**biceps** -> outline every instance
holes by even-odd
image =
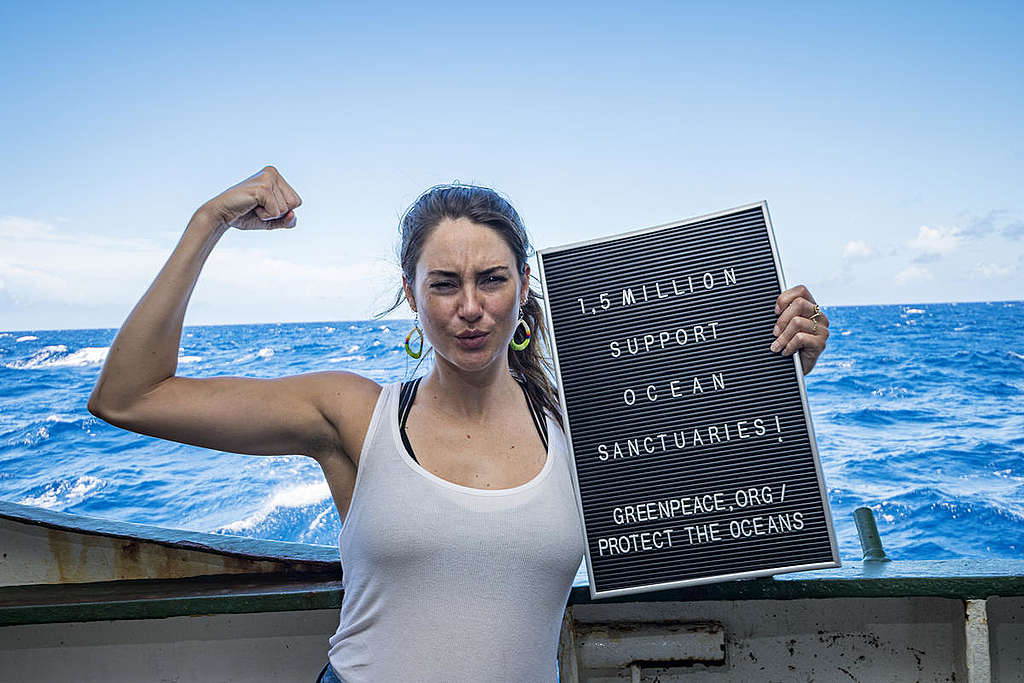
[[[301,376],[277,379],[260,379],[233,377],[198,378],[172,377],[158,385],[127,410],[106,420],[119,427],[150,436],[222,451],[256,455],[306,454],[315,448],[323,449],[326,442],[335,439],[332,426],[316,406]]]

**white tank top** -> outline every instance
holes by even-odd
[[[398,418],[400,382],[383,386],[364,441],[350,506],[339,536],[344,594],[338,631],[330,638],[329,663],[346,683],[414,681],[556,681],[556,657],[561,622],[573,580],[584,555],[583,525],[574,496],[565,434],[548,414],[549,449],[544,467],[534,479],[511,489],[483,490],[456,484],[430,473],[410,457],[400,437]]]

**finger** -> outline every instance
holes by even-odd
[[[272,200],[271,195],[268,188],[260,186],[257,190],[257,205],[253,210],[255,214],[260,220],[265,221],[272,219],[274,217],[273,210],[271,206]]]
[[[271,180],[270,186],[268,188],[268,198],[267,209],[270,215],[270,218],[276,220],[283,216],[289,210],[279,188],[276,181]]]
[[[791,343],[798,335],[803,334],[822,338],[822,348],[824,345],[823,341],[828,337],[829,333],[827,328],[813,321],[803,317],[796,317],[791,320],[783,332],[777,336],[777,340],[773,341],[770,347],[773,352],[778,352],[790,348]]]
[[[819,355],[824,348],[825,344],[825,336],[820,334],[813,334],[801,331],[795,334],[782,351],[782,356],[789,356],[799,350],[815,358]]]
[[[257,209],[256,214],[264,222],[280,218],[288,209],[284,204],[277,187],[281,175],[273,165],[267,165],[258,173],[257,189],[262,209]]]
[[[284,196],[288,203],[289,207],[293,209],[301,206],[302,200],[292,187],[281,177],[278,182]]]
[[[773,333],[777,336],[788,326],[790,321],[796,317],[804,317],[810,319],[814,314],[817,304],[800,297],[790,302],[790,303],[780,315],[773,329]],[[828,320],[824,313],[820,311],[820,307],[817,319],[819,326],[828,326]]]
[[[778,314],[785,310],[796,298],[803,298],[808,300],[813,303],[816,303],[813,297],[804,285],[799,285],[782,292],[776,300],[775,313]]]
[[[297,218],[293,211],[289,210],[282,216],[266,222],[263,227],[268,230],[293,228],[296,224]]]

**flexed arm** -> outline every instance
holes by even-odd
[[[205,447],[246,454],[310,454],[342,450],[341,426],[328,419],[324,404],[350,392],[372,393],[377,384],[351,373],[323,372],[273,379],[231,377],[189,378],[176,376],[177,356],[185,311],[201,269],[222,235],[231,227],[242,229],[294,228],[301,199],[273,166],[268,166],[205,203],[194,214],[169,259],[117,333],[87,406],[91,413],[116,426],[144,434]]]

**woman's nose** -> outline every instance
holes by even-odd
[[[462,298],[460,302],[460,315],[469,320],[476,320],[481,316],[483,307],[479,299],[479,292],[473,287],[465,287],[462,292]]]

